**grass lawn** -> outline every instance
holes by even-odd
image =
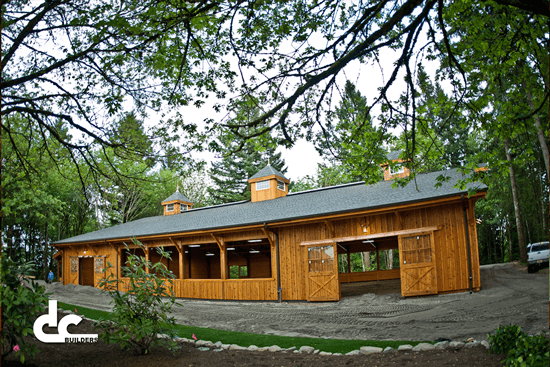
[[[328,339],[295,337],[287,337],[239,332],[197,327],[182,325],[176,325],[176,334],[180,337],[191,339],[193,334],[200,340],[210,341],[214,343],[219,341],[225,344],[235,344],[245,347],[252,345],[259,347],[263,347],[277,345],[282,348],[289,348],[294,346],[299,349],[302,346],[310,346],[325,352],[338,353],[344,354],[364,346],[371,346],[384,348],[388,346],[396,349],[403,344],[409,344],[414,346],[420,343],[419,341],[383,341]],[[94,320],[107,319],[111,319],[111,312],[95,310],[84,307],[58,302],[58,308],[74,312],[76,308],[78,314]],[[425,341],[429,343],[433,343],[433,341]]]

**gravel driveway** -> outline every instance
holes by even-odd
[[[548,272],[528,274],[526,267],[512,263],[481,266],[481,291],[471,294],[461,293],[403,299],[399,293],[381,295],[365,294],[361,296],[344,298],[337,303],[316,303],[298,302],[269,303],[178,300],[182,307],[175,307],[173,314],[181,324],[263,334],[348,339],[405,340],[434,340],[440,338],[460,340],[472,337],[478,340],[487,339],[487,334],[503,324],[519,324],[528,334],[536,334],[549,328],[549,283]],[[50,298],[63,302],[103,310],[110,310],[110,298],[95,288],[55,283],[47,286],[47,291],[53,293]]]

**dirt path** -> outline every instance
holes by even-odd
[[[478,340],[488,339],[486,335],[502,324],[519,324],[528,334],[535,334],[548,329],[549,322],[548,295],[548,273],[528,274],[526,268],[515,264],[496,264],[481,266],[482,290],[474,294],[462,293],[403,299],[398,292],[380,295],[369,294],[345,298],[336,303],[285,303],[230,302],[179,300],[183,307],[174,308],[174,315],[179,323],[195,326],[273,335],[351,339],[404,340],[434,340],[440,338],[462,340],[472,337]],[[50,297],[59,301],[108,311],[110,299],[95,288],[81,286],[53,284],[48,287],[48,291],[54,293]]]

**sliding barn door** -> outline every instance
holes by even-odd
[[[336,244],[325,246],[311,246],[307,247],[307,291],[307,301],[339,301],[341,297],[340,290],[340,285],[338,279],[338,267],[336,253]]]
[[[437,284],[436,263],[433,232],[428,233],[402,236],[399,237],[399,249],[401,265],[400,267],[401,285],[402,296],[411,296],[433,294],[437,294]]]

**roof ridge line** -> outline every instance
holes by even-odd
[[[302,194],[307,193],[315,192],[333,189],[349,186],[352,186],[361,184],[365,184],[365,181],[357,181],[359,182],[355,182],[337,185],[319,188],[302,191],[289,193],[285,196],[290,196]]]

